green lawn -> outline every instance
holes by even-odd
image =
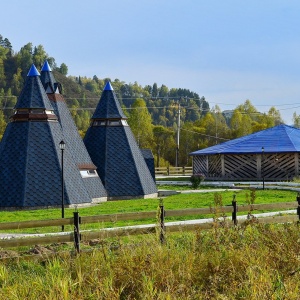
[[[110,214],[130,212],[134,212],[155,211],[159,204],[159,199],[137,199],[133,200],[124,200],[103,202],[94,206],[82,208],[77,208],[81,216],[87,216],[103,214]],[[202,193],[180,194],[169,196],[163,199],[164,206],[166,210],[208,207],[213,205],[215,192],[206,192]],[[61,208],[53,209],[11,211],[0,211],[0,218],[1,222],[9,222],[31,220],[53,219],[61,217]],[[270,203],[295,201],[295,209],[296,207],[296,192],[275,190],[257,190],[255,203]],[[229,190],[219,193],[222,197],[223,205],[230,205],[235,193],[238,204],[247,204],[247,198],[250,199],[250,191],[246,190],[234,191]],[[65,208],[65,218],[73,216],[74,208]]]

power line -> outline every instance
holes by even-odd
[[[203,134],[198,132],[185,129],[181,128],[181,130],[187,131],[193,133],[205,136],[208,137],[215,138],[217,137],[209,135]],[[218,137],[218,139],[225,140],[225,141],[229,141],[229,139],[222,138]]]

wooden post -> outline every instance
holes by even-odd
[[[237,206],[236,195],[233,195],[232,206],[233,206],[232,219],[233,222],[236,227],[237,223]]]
[[[296,200],[297,200],[298,204],[297,210],[297,214],[299,218],[299,222],[300,220],[300,192],[298,192]]]
[[[75,249],[77,253],[80,253],[80,231],[79,227],[80,221],[79,213],[80,212],[77,211],[73,212],[74,220],[74,243]]]
[[[160,241],[162,245],[165,241],[165,227],[164,223],[165,213],[164,206],[162,205],[160,205]]]

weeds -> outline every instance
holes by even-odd
[[[163,246],[158,242],[155,234],[144,237],[137,242],[125,244],[122,240],[118,240],[119,248],[111,248],[109,242],[102,243],[100,247],[89,253],[82,253],[74,258],[70,256],[51,259],[41,262],[2,262],[0,270],[0,299],[11,299],[258,299],[298,299],[300,259],[299,227],[295,224],[273,225],[254,224],[243,228],[218,227],[212,230],[169,234],[166,242]]]

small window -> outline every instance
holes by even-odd
[[[33,109],[32,108],[31,113],[36,114],[44,114],[45,112],[45,110],[43,109]]]
[[[104,121],[94,121],[93,124],[93,126],[105,126],[106,124],[106,122]]]
[[[112,126],[116,126],[121,125],[121,121],[119,120],[115,121],[109,121],[109,125]]]
[[[48,114],[54,114],[54,111],[52,110],[46,110],[45,113]]]
[[[19,111],[18,109],[16,113],[21,114],[28,114],[29,112],[29,110],[27,109],[19,109]]]
[[[81,170],[80,173],[82,178],[85,178],[98,177],[98,175],[96,171],[97,170]]]

